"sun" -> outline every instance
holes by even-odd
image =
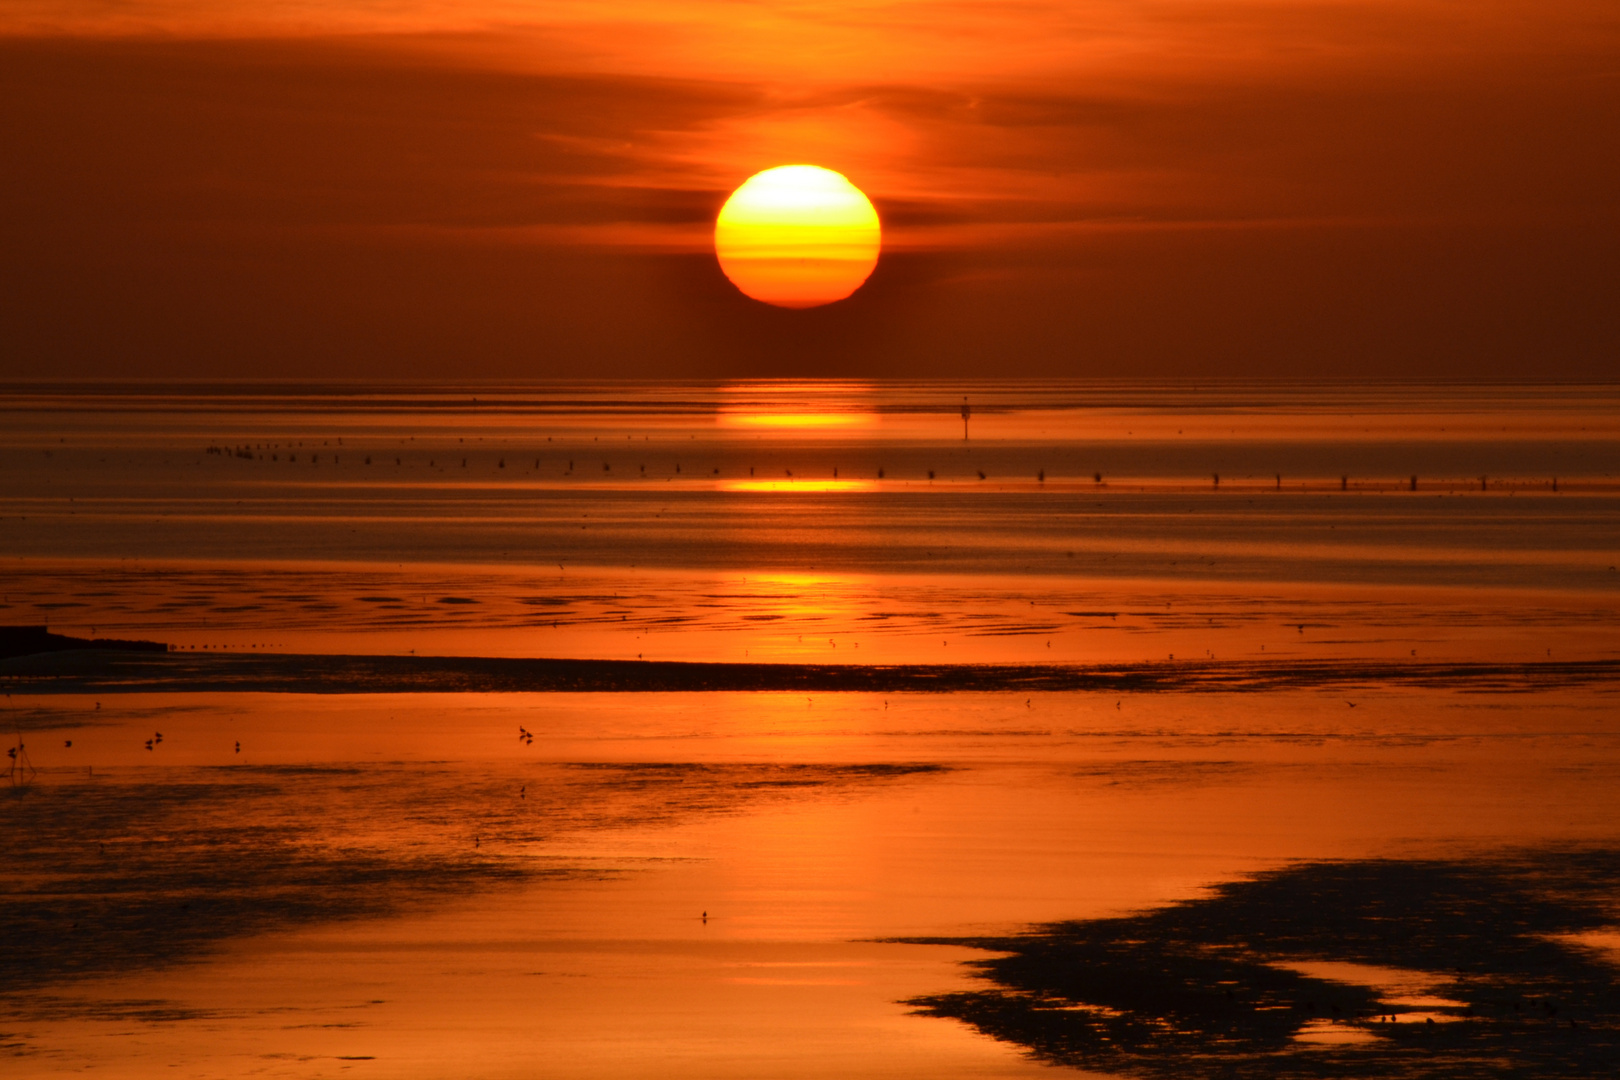
[[[872,203],[853,183],[835,171],[811,165],[785,165],[754,174],[733,192],[719,213],[715,229],[715,247],[722,271],[744,295],[773,305],[790,308],[811,308],[847,298],[865,282],[876,264],[881,244],[881,225]]]

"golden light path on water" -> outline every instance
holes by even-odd
[[[846,492],[863,492],[876,490],[877,482],[865,480],[803,480],[785,479],[781,480],[738,480],[724,481],[717,485],[720,490],[738,492],[823,493]]]
[[[837,429],[846,430],[873,426],[877,421],[876,415],[857,413],[748,413],[728,409],[721,412],[716,421],[723,427],[792,431]]]
[[[715,422],[721,428],[755,432],[759,434],[808,435],[823,433],[838,435],[872,434],[883,419],[874,407],[880,395],[876,387],[864,382],[790,380],[770,383],[742,383],[727,385],[721,389],[721,402],[715,413]]]

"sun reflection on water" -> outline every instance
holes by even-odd
[[[877,489],[876,481],[865,480],[788,480],[748,480],[722,481],[717,486],[719,490],[737,492],[794,492],[811,493],[872,491]]]
[[[874,408],[875,390],[862,382],[830,382],[794,380],[768,383],[747,383],[728,386],[722,389],[722,403],[717,411],[716,422],[720,427],[800,434],[859,430],[877,426],[881,418]]]

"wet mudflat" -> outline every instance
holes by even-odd
[[[1498,1058],[1529,1075],[1600,1075],[1586,1049],[1606,1045],[1613,851],[1620,847],[1620,734],[1606,687],[1491,693],[1411,685],[1334,689],[1131,693],[147,694],[12,696],[9,713],[40,769],[37,783],[0,801],[10,875],[0,901],[10,952],[0,1028],[15,1075],[44,1076],[116,1064],[121,1075],[333,1075],[362,1068],[387,1076],[643,1075],[652,1065],[678,1076],[822,1075],[831,1060],[851,1075],[1019,1076],[1055,1061],[1121,1076],[1231,1067],[1231,1075],[1460,1075]]]
[[[169,965],[194,958],[222,940],[306,924],[382,916],[448,896],[541,880],[610,878],[616,872],[587,861],[526,857],[526,850],[561,832],[651,827],[679,817],[739,811],[787,791],[801,797],[930,770],[932,766],[691,765],[634,763],[565,766],[522,772],[398,763],[390,765],[283,765],[105,770],[99,775],[59,776],[10,795],[0,856],[13,868],[0,892],[6,939],[31,945],[0,955],[0,982],[12,993],[94,975]]]
[[[9,387],[0,410],[0,621],[86,639],[162,641],[166,653],[75,651],[0,660],[0,736],[19,756],[0,808],[0,1072],[11,1075],[725,1078],[1125,1076],[1610,1076],[1614,1054],[1615,852],[1620,850],[1620,513],[1620,410],[1614,388],[1173,386],[1014,383],[493,387]]]

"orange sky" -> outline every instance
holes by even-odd
[[[1044,3],[803,2],[69,3],[22,0],[0,14],[0,376],[77,375],[596,377],[602,375],[928,374],[1614,376],[1620,334],[1620,7],[1610,1],[1325,0]],[[872,197],[884,219],[885,258],[857,296],[824,309],[780,312],[741,298],[721,276],[710,251],[713,216],[729,190],[759,168],[802,160],[842,171]]]

